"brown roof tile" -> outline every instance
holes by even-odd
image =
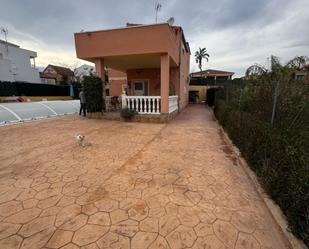
[[[74,76],[74,72],[71,69],[64,67],[53,65],[49,64],[51,65],[49,65],[45,68],[49,67],[53,68],[57,73],[63,76],[66,75],[70,77],[70,76]],[[43,72],[44,74],[45,69]]]

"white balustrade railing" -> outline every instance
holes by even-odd
[[[171,113],[178,110],[178,96],[176,95],[172,96],[169,96],[169,113]]]
[[[126,99],[126,103],[128,108],[134,110],[139,114],[160,114],[160,96],[126,96],[125,99]]]
[[[139,114],[160,114],[161,97],[159,96],[125,96],[126,103],[128,108],[132,110],[134,110]],[[178,96],[176,95],[174,96],[169,96],[169,113],[171,113],[178,110]]]

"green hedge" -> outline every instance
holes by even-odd
[[[19,96],[23,95],[28,96],[69,96],[70,94],[70,86],[49,85],[47,84],[30,83],[22,82],[0,82],[0,96]]]
[[[303,240],[309,246],[309,173],[308,159],[309,138],[308,134],[309,125],[308,118],[309,114],[307,85],[302,85],[294,86],[292,83],[283,85],[278,102],[276,119],[274,126],[270,123],[272,100],[272,95],[274,87],[270,85],[258,85],[250,82],[245,86],[226,86],[218,92],[214,112],[217,118],[241,153],[257,176],[261,184],[271,197],[281,208],[287,218],[289,226],[293,233]],[[229,91],[229,97],[227,97],[226,91]]]
[[[102,86],[102,81],[99,77],[92,75],[90,76],[86,76],[83,78],[82,85],[85,93],[86,103],[86,107],[88,112],[102,112],[103,108]]]
[[[70,96],[70,87],[69,85],[63,86],[65,85],[60,85],[40,84],[36,83],[18,82],[1,82],[0,80],[0,96],[55,96]],[[74,98],[78,98],[78,93],[79,93],[78,89],[81,87],[80,83],[75,82],[73,85]]]

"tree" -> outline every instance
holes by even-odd
[[[199,48],[199,50],[195,52],[195,56],[196,62],[197,63],[200,70],[201,72],[202,70],[202,60],[205,59],[208,63],[210,55],[207,52],[206,48]]]
[[[267,71],[263,66],[256,64],[255,64],[251,66],[246,70],[246,78],[254,79],[266,73]]]
[[[308,62],[309,64],[309,58],[306,56],[297,56],[295,57],[287,63],[287,66],[290,68],[297,69],[295,70],[300,70],[304,68],[307,64]]]
[[[69,81],[68,75],[63,75],[60,82],[60,85],[68,85]]]

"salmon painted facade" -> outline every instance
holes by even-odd
[[[153,114],[155,109],[155,114],[168,114],[175,110],[177,104],[177,110],[183,109],[188,103],[190,52],[189,44],[185,39],[182,28],[178,26],[172,26],[166,23],[146,25],[137,25],[127,24],[127,27],[116,29],[77,33],[76,32],[75,37],[76,53],[78,58],[95,63],[97,74],[104,80],[105,70],[108,69],[109,87],[109,94],[112,96],[120,96],[124,90],[127,94],[128,98],[143,104],[141,113],[148,114]],[[149,103],[155,103],[155,107],[148,107]]]

